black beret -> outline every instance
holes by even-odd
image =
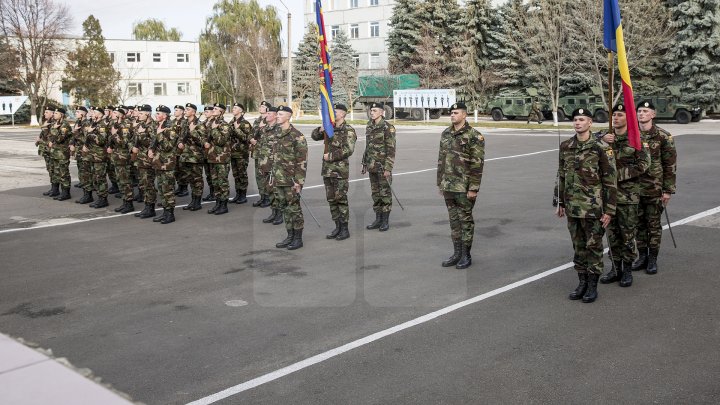
[[[135,108],[136,110],[141,111],[143,106],[144,105],[136,105]]]
[[[131,106],[123,106],[124,109],[128,111],[131,110],[135,110],[135,106],[129,105]]]
[[[115,109],[115,107],[111,105],[106,106],[104,109],[107,110],[111,110],[111,111]]]
[[[460,109],[463,110],[467,110],[467,107],[465,103],[461,102],[457,102],[450,107],[450,110]]]
[[[159,105],[155,110],[156,112],[160,112],[168,114],[172,113],[171,112],[170,108],[164,105]]]
[[[270,103],[266,101],[262,101],[260,104],[260,106],[264,106],[268,108],[272,107]]]
[[[121,107],[118,107],[114,110],[117,112],[119,112],[124,115],[127,114],[127,110],[125,108]]]
[[[612,112],[625,112],[626,110],[624,104],[620,103],[616,105],[613,108]]]
[[[88,111],[88,109],[86,107],[82,106],[78,106],[77,108],[76,106],[76,111],[83,111],[87,113]]]
[[[370,107],[371,108],[376,108],[383,109],[383,103],[372,103]]]
[[[637,108],[648,108],[653,110],[657,110],[651,100],[644,100],[638,104]]]
[[[93,106],[91,106],[90,109],[92,111],[99,111],[104,113],[104,108]]]
[[[185,108],[184,106],[180,105],[176,105],[175,104],[174,109],[179,109],[184,110]]]
[[[188,108],[190,108],[196,111],[197,111],[197,106],[194,104],[190,103],[186,103],[185,107]]]
[[[50,111],[54,112],[55,108],[50,106],[51,105],[47,105],[46,104],[44,112],[45,111]]]
[[[283,112],[287,112],[291,114],[293,113],[293,111],[290,107],[286,106],[279,106],[277,109],[278,112],[285,111]]]
[[[585,116],[593,119],[593,115],[591,111],[586,108],[578,108],[572,112],[571,116],[573,119],[577,116]]]
[[[215,107],[219,108],[223,110],[226,110],[226,106],[224,104],[220,103],[216,103],[212,106],[215,108]]]
[[[66,109],[61,107],[57,107],[59,108],[54,109],[54,112],[58,112],[64,114],[66,114]]]
[[[339,110],[345,111],[346,112],[348,111],[347,107],[343,104],[337,103],[339,104],[335,104],[334,109]]]
[[[137,107],[138,110],[142,112],[152,112],[152,108],[151,106],[147,104],[143,104],[143,105]]]
[[[244,110],[245,110],[245,106],[244,108],[243,104],[239,103],[235,102],[237,103],[233,103],[233,107],[238,107]]]
[[[269,106],[268,108],[268,112],[278,112],[278,107]]]
[[[205,105],[204,107],[204,111],[208,111],[213,110],[213,106],[211,105]]]

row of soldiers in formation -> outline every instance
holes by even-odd
[[[231,105],[232,121],[225,122],[226,106],[220,103],[205,107],[202,121],[197,114],[197,106],[191,103],[175,106],[173,119],[169,107],[161,105],[155,108],[155,118],[151,117],[153,109],[148,105],[113,107],[77,107],[75,124],[68,123],[64,108],[47,109],[36,144],[50,174],[51,188],[43,194],[60,201],[71,199],[69,164],[72,156],[77,160],[79,183],[84,195],[75,202],[97,208],[108,207],[108,194],[114,193],[124,203],[114,211],[124,214],[135,211],[133,201],[142,201],[146,206],[134,216],[165,224],[174,222],[175,197],[187,195],[188,185],[191,191],[191,201],[183,210],[196,211],[201,209],[201,200],[216,202],[207,212],[216,215],[228,213],[228,202],[240,204],[247,203],[248,171],[249,158],[255,159],[255,174],[260,196],[254,207],[271,207],[271,215],[262,222],[278,225],[285,222],[287,237],[275,246],[294,250],[303,246],[302,236],[304,221],[300,201],[306,175],[308,150],[305,138],[290,122],[293,111],[287,106],[274,107],[264,101],[260,104],[260,116],[251,124],[244,118],[245,108],[240,102]],[[345,122],[346,106],[339,104],[334,107],[336,117],[334,136],[330,137],[319,127],[313,131],[312,138],[325,144],[322,167],[322,174],[335,228],[326,238],[341,240],[350,238],[348,201],[349,159],[353,153],[357,137],[354,129]],[[395,154],[395,128],[383,118],[383,105],[377,104],[371,107],[371,118],[366,129],[366,149],[362,159],[363,173],[369,173],[375,218],[367,229],[389,230],[389,217],[392,206],[390,186]],[[232,170],[236,191],[235,199],[229,199],[229,166]],[[159,190],[162,200],[163,214],[157,217],[155,209]],[[201,198],[204,188],[203,169],[210,189],[208,196]]]
[[[595,135],[591,134],[592,112],[581,107],[572,113],[575,136],[561,143],[555,195],[556,214],[560,217],[566,216],[575,254],[573,262],[579,278],[579,285],[569,296],[570,300],[595,301],[598,281],[604,284],[619,282],[620,287],[630,287],[633,282],[632,271],[644,270],[649,274],[658,273],[657,261],[662,235],[661,215],[676,190],[676,150],[672,135],[654,124],[655,107],[651,101],[642,101],[637,108],[637,117],[641,135],[641,148],[637,149],[630,145],[625,105],[619,104],[612,109],[612,131],[604,131]],[[612,264],[612,269],[603,276],[603,238],[606,228],[608,233],[609,250]]]

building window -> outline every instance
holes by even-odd
[[[167,95],[167,88],[166,83],[154,83],[154,95],[157,96],[163,96]]]
[[[337,36],[340,29],[341,28],[337,25],[333,25],[335,26],[331,26],[331,38],[329,38],[334,40]]]
[[[177,91],[178,95],[186,95],[190,94],[190,86],[188,82],[181,82],[177,84]]]
[[[189,54],[185,53],[178,53],[177,56],[177,62],[185,63],[189,62]]]
[[[358,0],[349,0],[350,6],[350,8],[358,8]]]
[[[380,31],[379,22],[372,22],[369,24],[370,30],[370,37],[379,37],[380,35]]]
[[[359,25],[357,24],[351,24],[350,27],[350,37],[353,39],[355,39],[359,38]]]
[[[127,55],[127,62],[140,62],[140,53],[138,52],[128,52]]]
[[[286,83],[287,81],[287,69],[283,69],[281,72],[281,82]]]
[[[380,67],[380,54],[378,53],[371,53],[370,56],[370,61],[369,65],[370,69],[379,69]]]
[[[142,84],[137,82],[132,82],[128,84],[128,96],[141,96],[142,94]]]
[[[114,52],[110,52],[109,55],[111,63],[114,63],[115,61],[115,54]]]
[[[378,6],[379,4],[379,0],[370,0],[370,6]]]
[[[153,53],[153,62],[161,62],[161,54],[159,53]]]
[[[359,68],[360,66],[360,56],[357,54],[352,55],[355,67],[355,68]]]

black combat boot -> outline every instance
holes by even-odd
[[[151,221],[156,222],[160,222],[166,218],[168,214],[168,209],[164,209],[163,212],[163,214],[152,219],[154,220]]]
[[[455,266],[458,262],[461,256],[462,242],[459,240],[453,240],[453,248],[454,252],[447,260],[442,262],[442,267],[448,267]]]
[[[108,193],[111,194],[115,194],[120,192],[117,182],[111,182],[111,187],[108,189]]]
[[[597,287],[599,275],[591,272],[588,276],[588,285],[587,290],[582,297],[582,303],[590,303],[596,300],[598,295],[597,291]]]
[[[84,191],[84,193],[82,197],[78,200],[76,200],[76,203],[82,204],[86,204],[94,201],[94,199],[92,195],[92,191]]]
[[[128,201],[125,201],[125,203],[121,211],[119,212],[122,214],[126,214],[134,211],[135,210],[132,199]]]
[[[210,214],[213,214],[219,209],[220,205],[220,201],[219,197],[216,201],[215,205],[207,211],[209,215]]]
[[[123,204],[118,207],[114,209],[114,212],[120,212],[126,208],[126,202],[124,201],[123,200]]]
[[[252,206],[255,207],[259,207],[262,203],[264,200],[264,195],[262,194],[259,195],[259,200],[256,201],[252,203]]]
[[[166,209],[167,214],[164,218],[164,219],[159,222],[162,224],[168,224],[174,222],[175,222],[174,212],[174,208],[170,208]]]
[[[260,205],[261,208],[265,208],[270,206],[272,204],[268,195],[265,195]]]
[[[143,202],[144,200],[144,192],[140,189],[138,187],[138,191],[134,196],[133,200],[136,202]]]
[[[575,290],[569,294],[569,300],[578,300],[582,298],[585,294],[588,288],[588,273],[578,273],[579,283]]]
[[[650,248],[648,252],[648,259],[646,271],[647,274],[656,274],[658,270],[657,265],[657,259],[659,251],[659,249],[656,249]]]
[[[326,239],[335,239],[338,235],[340,233],[341,225],[340,227],[340,222],[339,220],[335,220],[335,227],[332,232],[326,235]]]
[[[224,200],[220,202],[220,206],[218,208],[214,213],[216,215],[220,215],[228,213],[228,200]]]
[[[135,217],[142,218],[146,218],[142,216],[144,215],[147,215],[149,212],[150,208],[150,204],[145,204],[144,209],[139,212],[134,214]]]
[[[99,197],[97,201],[94,205],[91,205],[92,207],[97,209],[102,208],[110,206],[109,205],[107,198],[108,197]]]
[[[633,279],[631,267],[632,265],[632,261],[622,261],[622,271],[620,280],[619,285],[622,287],[629,287],[632,285]]]
[[[622,265],[622,261],[613,261],[613,268],[609,271],[599,279],[600,283],[605,284],[609,284],[617,281],[621,279]]]
[[[471,255],[470,253],[471,249],[470,245],[461,244],[461,253],[460,258],[455,267],[457,269],[465,269],[469,267],[472,263]]]
[[[278,209],[277,211],[277,215],[273,221],[272,224],[275,225],[279,225],[283,223],[284,221],[283,214],[282,210]]]
[[[54,197],[58,195],[59,195],[59,183],[52,183],[51,186],[51,188],[47,191],[42,194],[45,196],[47,196]]]
[[[214,195],[214,189],[212,185],[209,188],[209,194],[203,198],[202,197],[202,201],[211,201],[215,199],[216,199]]]
[[[196,199],[200,199],[195,196],[191,196],[191,201],[187,205],[182,208],[184,210],[193,210],[193,208],[195,204]]]
[[[279,211],[278,209],[272,208],[271,213],[268,217],[262,220],[263,223],[272,223],[278,215]]]
[[[287,248],[287,247],[293,240],[295,230],[291,229],[287,229],[287,237],[282,241],[276,244],[276,248]]]
[[[69,187],[65,188],[63,186],[62,191],[57,197],[54,197],[55,200],[59,201],[63,201],[71,199],[70,190],[70,188]]]
[[[201,196],[195,196],[194,199],[193,207],[189,209],[191,210],[189,211],[197,211],[201,209],[202,209],[202,207]]]
[[[83,188],[83,187],[82,183],[79,182],[75,184],[74,187],[79,188]]]
[[[365,227],[369,230],[375,229],[378,229],[382,223],[382,216],[383,218],[382,212],[375,212],[376,216],[375,221]]]
[[[142,214],[138,217],[142,219],[154,217],[156,216],[155,206],[155,203],[147,203],[146,206],[147,210],[145,214]]]
[[[297,229],[299,230],[294,230],[293,238],[289,245],[287,247],[288,250],[295,250],[300,248],[303,247],[302,235],[303,229]]]
[[[340,230],[336,238],[335,239],[339,241],[344,240],[349,238],[350,236],[349,230],[347,222],[342,222],[342,220],[339,224],[340,226]]]
[[[382,213],[382,218],[381,216],[382,221],[378,229],[382,232],[387,231],[389,228],[389,219],[390,211]]]
[[[647,269],[648,263],[648,248],[638,248],[638,255],[637,259],[633,262],[632,267],[632,271],[637,271]]]
[[[119,191],[120,192],[115,193],[114,196],[116,198],[120,199],[124,197],[124,194],[123,193]]]
[[[189,194],[189,186],[184,184],[183,185],[179,185],[180,191],[176,196],[181,197],[188,196]]]
[[[233,202],[237,204],[242,204],[247,203],[247,197],[246,190],[237,190],[237,194]]]

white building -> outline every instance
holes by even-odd
[[[388,66],[388,48],[386,42],[390,28],[388,24],[395,4],[395,0],[323,0],[323,13],[326,30],[328,34],[327,40],[330,46],[336,33],[340,30],[345,31],[356,53],[355,58],[360,75],[379,74],[385,73]],[[316,22],[315,7],[315,0],[305,0],[305,25]]]

